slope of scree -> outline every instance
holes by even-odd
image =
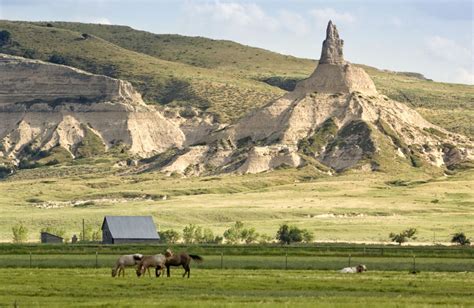
[[[352,168],[368,170],[395,169],[402,165],[417,167],[453,167],[461,163],[472,159],[472,142],[466,137],[449,132],[425,120],[414,110],[405,105],[378,93],[374,84],[364,70],[344,60],[343,53],[343,43],[335,26],[330,21],[327,28],[327,36],[323,44],[320,63],[309,78],[298,83],[294,91],[290,92],[273,102],[252,112],[233,125],[207,136],[191,147],[180,153],[160,167],[165,173],[177,172],[196,175],[210,173],[234,172],[241,173],[255,173],[283,167],[299,167],[311,164],[325,172],[339,172]]]

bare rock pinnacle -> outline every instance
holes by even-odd
[[[323,43],[322,51],[319,63],[322,64],[343,64],[345,63],[343,55],[343,46],[344,42],[339,36],[336,26],[330,21],[329,21],[326,32],[326,38]]]

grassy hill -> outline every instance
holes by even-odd
[[[0,21],[0,29],[11,32],[13,42],[0,48],[0,52],[47,60],[53,55],[60,55],[65,63],[92,72],[129,80],[139,89],[148,103],[176,106],[194,106],[217,115],[222,122],[233,122],[251,109],[262,105],[284,93],[283,89],[291,89],[295,82],[308,76],[314,70],[316,60],[301,59],[239,44],[235,42],[165,34],[155,34],[121,26],[58,22],[48,23],[37,23]],[[414,107],[429,120],[450,130],[474,137],[474,129],[471,124],[474,117],[474,86],[440,83],[425,80],[413,75],[382,71],[371,67],[364,66],[381,93]]]

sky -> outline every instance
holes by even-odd
[[[474,23],[474,0],[334,0],[330,1],[318,0],[162,0],[11,0],[0,0],[0,19],[34,21],[67,21],[125,25],[155,33],[169,33],[231,40],[248,45],[263,48],[285,54],[314,59],[319,58],[328,20],[332,19],[337,26],[341,37],[345,42],[345,57],[347,61],[368,65],[387,70],[418,72],[433,80],[446,82],[474,84]]]

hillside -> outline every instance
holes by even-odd
[[[128,80],[142,93],[147,103],[174,106],[194,106],[216,115],[221,122],[234,122],[250,110],[263,105],[285,93],[281,88],[292,89],[296,80],[306,78],[313,71],[315,64],[314,60],[300,59],[238,44],[233,42],[175,35],[159,35],[133,29],[129,27],[73,23],[35,23],[0,21],[0,29],[11,32],[13,42],[0,48],[0,52],[47,60],[54,54],[61,56],[65,63],[91,72]],[[398,74],[363,66],[374,82],[380,93],[413,107],[430,121],[446,129],[473,137],[474,129],[471,123],[474,116],[474,86],[439,83],[418,78],[412,74]]]

